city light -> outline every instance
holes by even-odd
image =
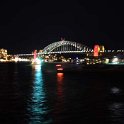
[[[32,63],[33,64],[39,65],[44,61],[41,59],[37,58],[34,60],[33,58]]]
[[[118,64],[119,63],[119,59],[116,57],[115,56],[112,60],[113,65],[114,64]]]
[[[88,64],[94,64],[101,63],[114,65],[115,64],[124,64],[124,58],[120,58],[118,59],[117,57],[111,58],[111,56],[117,54],[118,56],[118,54],[123,56],[123,54],[124,50],[105,50],[104,46],[102,45],[94,45],[94,49],[88,47],[79,43],[74,42],[70,41],[66,41],[65,40],[61,41],[60,43],[60,41],[52,43],[47,46],[42,50],[35,50],[31,53],[33,54],[24,54],[8,55],[6,49],[0,49],[0,62],[27,62],[29,61],[33,63],[31,64],[40,64],[43,62],[57,62],[68,63],[83,64],[81,63]],[[69,54],[71,53],[78,54],[76,58],[74,60],[74,58],[69,56],[68,58],[62,54],[67,54],[65,53]],[[55,66],[57,67],[61,66],[59,64]],[[113,54],[109,56],[108,56],[111,52]],[[88,57],[86,58],[84,58],[84,55]],[[105,57],[107,56],[108,58],[106,59]],[[77,53],[81,53],[80,55]],[[93,59],[95,58],[96,60]],[[81,58],[80,56],[81,54]],[[114,54],[113,53],[114,51]],[[41,59],[42,58],[44,59]],[[99,59],[101,60],[98,60]]]

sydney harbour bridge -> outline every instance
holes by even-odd
[[[62,40],[60,41],[54,42],[50,44],[38,52],[37,53],[37,54],[43,56],[41,55],[53,54],[68,53],[79,53],[90,56],[90,55],[93,56],[93,54],[94,50],[91,48],[83,44],[71,41]],[[108,56],[120,54],[120,53],[124,55],[124,50],[106,50],[103,52],[105,53],[103,54]],[[16,54],[15,56],[21,57],[22,56],[31,56],[35,54],[33,53],[29,54],[29,53],[25,54]]]
[[[43,49],[42,54],[46,54],[59,53],[81,53],[92,52],[92,49],[82,44],[75,42],[70,41],[66,41],[62,40],[62,41],[55,42],[49,45]]]
[[[62,41],[55,42],[50,44],[44,48],[44,49],[37,53],[40,55],[51,54],[68,53],[83,53],[84,54],[93,52],[93,49],[92,49],[85,45],[80,43],[69,41],[62,40]],[[17,56],[27,56],[25,55],[29,56],[27,55],[33,55],[33,53],[31,54],[17,54]]]
[[[83,53],[84,54],[93,52],[93,49],[88,47],[88,46],[85,45],[80,43],[69,41],[62,40],[62,41],[55,42],[50,44],[47,46],[42,50],[39,51],[41,52],[38,52],[39,55],[52,54],[67,53]],[[27,55],[33,55],[33,53],[29,54],[17,54],[17,56],[27,56],[25,55],[29,56]]]

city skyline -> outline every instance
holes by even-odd
[[[114,56],[116,52],[116,55],[119,55],[124,53],[124,49],[105,49],[104,45],[96,44],[94,44],[93,48],[92,48],[88,46],[77,42],[69,41],[68,41],[64,39],[59,40],[61,41],[54,42],[46,46],[42,49],[35,49],[31,51],[28,53],[15,53],[11,54],[11,51],[7,52],[8,50],[4,48],[0,48],[0,51],[3,57],[4,53],[7,55],[8,52],[8,55],[27,56],[33,55],[35,52],[39,54],[45,55],[46,54],[56,54],[71,53],[88,53],[90,54],[91,52],[93,56],[93,53],[97,52],[96,54],[98,57],[98,52],[101,53],[107,53],[105,54],[113,53]]]
[[[61,37],[65,38],[65,40],[73,41],[83,43],[88,46],[93,48],[94,44],[99,44],[104,45],[106,49],[123,49],[124,42],[123,33],[123,9],[121,3],[96,1],[89,1],[85,2],[80,0],[76,1],[72,0],[71,2],[67,1],[60,2],[56,1],[48,2],[49,1],[44,2],[40,0],[31,1],[27,0],[17,1],[14,0],[10,1],[5,1],[7,2],[2,1],[0,5],[1,14],[0,27],[0,48],[4,48],[13,53],[28,53],[35,49],[41,49],[53,42],[60,41]]]

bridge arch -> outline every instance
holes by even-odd
[[[92,50],[93,49],[91,49],[86,46],[76,42],[62,40],[62,41],[55,42],[50,44],[43,49],[43,54],[56,53],[69,53],[84,52],[88,52]],[[60,48],[58,51],[57,48]]]

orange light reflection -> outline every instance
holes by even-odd
[[[57,115],[61,113],[62,113],[62,112],[64,108],[63,104],[64,98],[63,86],[63,82],[64,74],[62,73],[57,73],[56,77],[57,75],[57,95],[56,99],[57,97],[56,102],[54,112],[57,123],[61,123],[59,121],[61,120],[59,120]]]
[[[61,67],[61,64],[57,64],[56,67]]]
[[[59,84],[62,83],[63,78],[64,74],[62,73],[57,73],[57,79]]]
[[[63,68],[59,68],[56,70],[63,70]]]

